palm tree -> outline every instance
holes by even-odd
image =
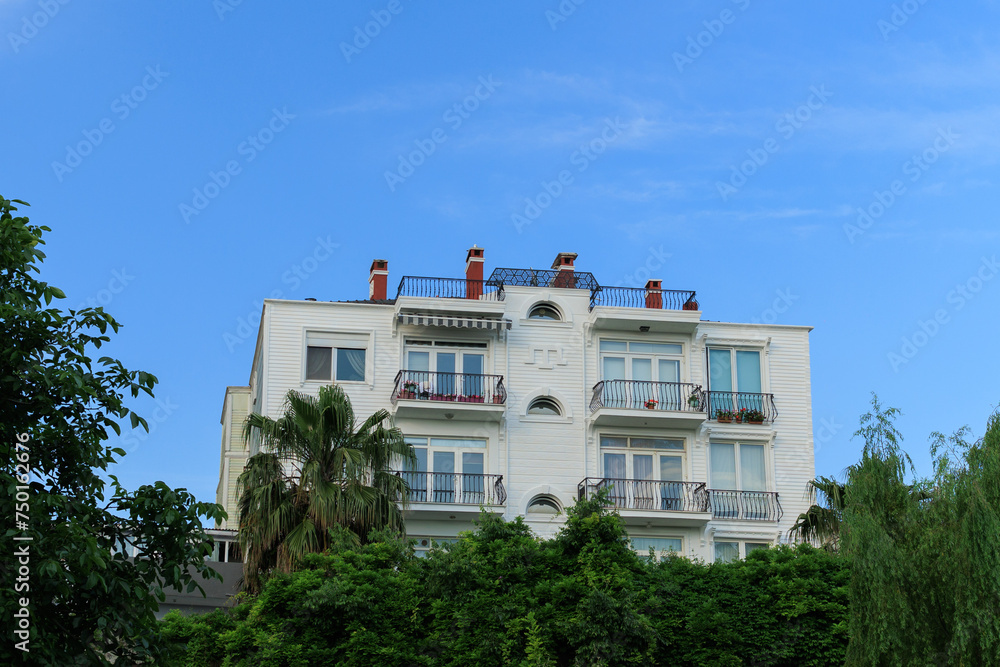
[[[820,476],[808,483],[812,504],[806,512],[800,515],[789,531],[790,536],[800,541],[819,544],[824,548],[836,552],[839,546],[840,528],[846,501],[846,486],[833,478]]]
[[[331,529],[343,526],[357,543],[365,541],[372,530],[384,528],[400,532],[403,528],[402,512],[396,501],[407,504],[407,484],[390,469],[401,463],[417,463],[412,447],[406,443],[400,430],[388,424],[391,415],[380,409],[358,425],[349,399],[338,385],[320,387],[318,398],[289,390],[283,416],[276,420],[254,413],[244,421],[244,442],[258,441],[261,452],[251,457],[238,481],[239,505],[239,538],[244,557],[244,588],[252,593],[260,590],[262,575],[270,571],[290,572],[304,554],[323,551],[332,545]]]

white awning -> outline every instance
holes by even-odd
[[[439,327],[447,327],[489,330],[497,330],[510,329],[512,325],[511,321],[507,319],[449,316],[420,314],[398,314],[398,320],[399,324]]]

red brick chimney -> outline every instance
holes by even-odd
[[[369,294],[369,298],[373,300],[387,300],[388,261],[381,259],[376,259],[371,263],[369,282],[370,287]]]
[[[575,275],[574,262],[577,257],[577,253],[559,253],[553,262],[552,267],[553,270],[559,270],[551,286],[556,287],[575,288]]]
[[[466,299],[480,299],[483,294],[484,250],[475,245],[468,251],[466,261]]]
[[[662,292],[661,286],[662,282],[661,280],[654,280],[648,280],[645,288],[647,292],[645,299],[645,308],[658,309],[662,309],[663,305]]]

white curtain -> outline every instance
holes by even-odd
[[[346,381],[365,381],[365,355],[366,351],[362,349],[346,349],[342,348],[337,350],[337,380]]]
[[[760,353],[756,351],[741,351],[736,351],[737,375],[737,388],[738,392],[761,393],[761,378]],[[740,407],[749,407],[740,405]]]
[[[766,474],[764,450],[764,445],[749,445],[743,444],[740,450],[741,490],[752,491],[766,491]]]
[[[739,542],[723,542],[715,541],[715,562],[731,562],[739,559]]]
[[[735,455],[735,448],[734,444],[716,443],[711,443],[710,448],[711,480],[711,488],[719,490],[737,490]]]

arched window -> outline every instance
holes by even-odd
[[[559,502],[553,496],[543,494],[533,497],[527,507],[527,513],[549,514],[556,514],[560,512],[561,508]]]
[[[562,319],[560,313],[556,307],[551,304],[545,303],[539,303],[532,307],[528,315],[528,319],[548,320],[553,321],[559,321]]]
[[[550,415],[557,416],[561,415],[561,410],[558,404],[553,399],[546,397],[540,397],[531,402],[526,413],[532,415]]]

